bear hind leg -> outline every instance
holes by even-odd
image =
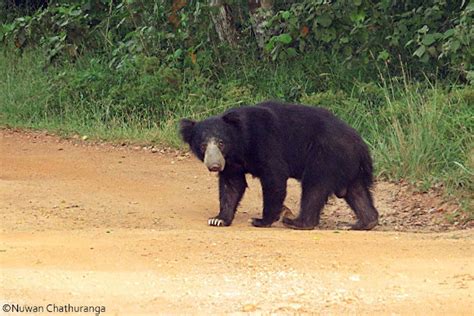
[[[378,223],[378,212],[374,206],[371,194],[368,188],[361,183],[357,182],[347,188],[347,192],[344,198],[356,215],[357,221],[351,228],[354,230],[370,230],[375,227]]]
[[[330,194],[327,189],[321,186],[312,186],[308,188],[308,185],[303,185],[303,189],[301,201],[301,209],[299,215],[294,219],[284,217],[282,221],[285,226],[289,228],[303,230],[310,230],[319,224],[320,216],[321,212],[325,205]]]

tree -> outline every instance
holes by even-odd
[[[212,10],[211,17],[215,26],[216,31],[220,40],[226,42],[231,46],[237,46],[238,38],[235,28],[230,6],[222,0],[210,0],[210,6],[214,8],[214,10]]]
[[[268,19],[273,16],[273,0],[249,0],[248,3],[252,27],[257,43],[258,47],[262,50],[270,35],[267,26],[266,28]]]

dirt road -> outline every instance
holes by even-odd
[[[437,200],[414,197],[395,184],[378,183],[375,192],[376,205],[382,215],[382,225],[372,232],[355,232],[342,229],[354,219],[345,204],[333,199],[324,214],[321,230],[295,231],[283,228],[280,223],[269,229],[252,228],[247,220],[260,214],[261,196],[259,183],[249,177],[249,188],[232,227],[220,228],[206,226],[207,218],[214,215],[218,208],[215,176],[208,173],[202,165],[192,158],[172,153],[154,153],[126,146],[117,148],[107,145],[86,145],[43,135],[2,130],[0,134],[0,265],[0,303],[38,306],[71,304],[77,306],[106,306],[106,315],[172,313],[224,313],[255,312],[343,314],[472,314],[474,310],[474,230],[426,232],[436,230],[449,230],[440,213],[451,207]],[[297,210],[298,183],[290,182],[287,204]],[[401,232],[396,230],[419,230],[425,233]]]

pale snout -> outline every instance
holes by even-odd
[[[223,155],[216,143],[214,141],[210,141],[212,142],[209,142],[206,148],[204,159],[204,163],[210,172],[219,172],[223,170],[224,170],[225,164],[225,160]]]

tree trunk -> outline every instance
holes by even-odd
[[[248,0],[248,4],[250,13],[252,28],[259,48],[263,49],[265,44],[268,40],[271,35],[271,33],[267,26],[267,22],[273,15],[273,0]]]
[[[210,0],[210,6],[215,7],[215,11],[211,13],[211,17],[215,26],[216,31],[220,40],[228,43],[229,45],[234,47],[237,46],[237,34],[231,13],[230,6],[226,4],[221,0]]]

